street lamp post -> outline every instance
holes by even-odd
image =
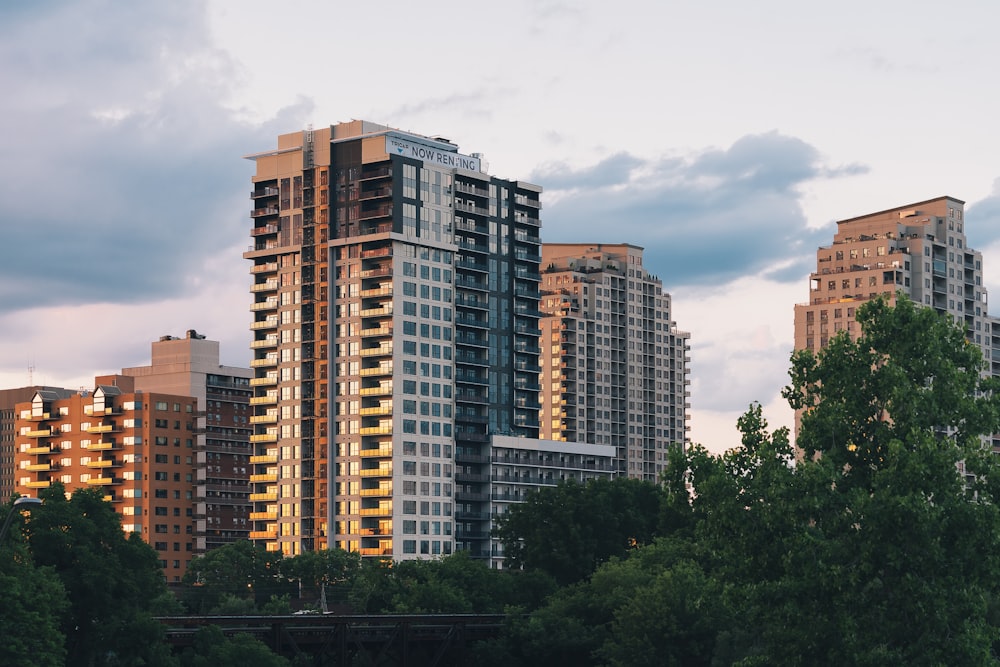
[[[14,516],[22,510],[28,510],[42,504],[42,500],[38,498],[28,497],[19,497],[14,501],[13,505],[7,515],[0,532],[0,544],[2,544],[13,520]]]

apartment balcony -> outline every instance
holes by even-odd
[[[276,433],[264,433],[262,434],[255,434],[250,436],[249,441],[252,443],[272,443],[277,442],[278,437]]]
[[[485,280],[474,279],[466,276],[458,276],[455,280],[456,286],[467,289],[483,291],[489,291],[489,287],[487,281]]]
[[[249,540],[273,540],[277,538],[277,526],[274,526],[266,530],[258,531],[249,531]]]
[[[360,410],[360,415],[365,416],[391,416],[393,411],[392,405],[388,405],[386,406],[381,406],[362,408]]]
[[[261,511],[257,512],[251,512],[248,518],[252,521],[275,521],[278,517],[277,511]]]
[[[263,473],[261,474],[254,474],[250,475],[250,483],[256,483],[277,482],[278,477],[277,473]]]
[[[59,469],[59,464],[47,463],[39,463],[35,464],[31,464],[22,469],[33,472],[47,472]]]
[[[278,341],[277,336],[271,337],[270,336],[262,340],[256,340],[251,342],[250,347],[253,349],[257,349],[270,348],[277,347]]]
[[[361,258],[364,259],[388,257],[392,257],[392,247],[388,245],[361,251]]]
[[[391,547],[379,547],[369,548],[363,547],[358,549],[361,556],[393,556],[393,551]]]
[[[32,447],[25,450],[25,453],[31,455],[41,455],[60,452],[61,448],[55,444],[48,445]]]
[[[54,430],[50,428],[31,430],[24,434],[26,437],[33,438],[47,437],[54,434]]]
[[[391,425],[385,426],[373,426],[360,428],[360,435],[364,436],[367,435],[392,435],[393,429]]]
[[[262,493],[253,493],[249,494],[249,502],[273,502],[277,501],[277,492],[264,492]]]
[[[391,486],[387,488],[360,489],[360,496],[365,497],[391,497],[393,492]]]
[[[393,454],[393,448],[391,444],[375,448],[361,449],[358,456],[370,458],[374,457],[377,458],[382,458],[391,457]]]
[[[277,463],[278,458],[276,454],[265,454],[263,455],[254,455],[250,456],[249,462],[252,464],[273,464]]]
[[[279,379],[275,376],[270,377],[259,377],[250,379],[249,384],[251,387],[266,386],[272,386],[277,385]]]
[[[278,270],[278,266],[277,262],[269,262],[255,265],[251,268],[251,273],[255,274],[258,273],[266,273],[275,272]]]
[[[362,477],[391,477],[393,473],[392,466],[380,466],[379,468],[361,469],[358,474]]]
[[[391,505],[374,508],[362,508],[360,511],[360,516],[367,516],[388,517],[392,517],[392,509]]]
[[[389,344],[387,345],[382,345],[378,347],[364,348],[360,349],[360,356],[364,357],[383,356],[388,356],[393,354],[393,346]]]
[[[364,377],[377,376],[391,376],[393,373],[393,368],[391,364],[385,364],[375,367],[360,369],[360,376]]]
[[[389,297],[393,296],[393,289],[391,283],[384,286],[380,285],[379,287],[361,290],[359,295],[363,298],[374,297]]]
[[[279,284],[277,280],[269,280],[267,281],[253,284],[250,289],[251,292],[255,293],[273,291],[277,291]]]
[[[358,199],[361,201],[378,198],[390,197],[392,193],[391,187],[384,186],[386,187],[379,187],[360,191]]]
[[[487,329],[490,327],[488,319],[484,317],[481,318],[461,313],[456,313],[454,320],[457,325],[472,327]]]
[[[393,391],[392,384],[390,383],[385,383],[375,387],[371,387],[361,388],[359,392],[360,396],[374,396],[391,395]]]
[[[99,486],[120,485],[123,481],[119,478],[109,477],[105,477],[100,477],[87,480],[87,484],[91,486]]]
[[[43,421],[51,419],[50,413],[46,412],[45,413],[34,415],[36,414],[30,414],[26,416],[22,416],[21,418],[26,421]]]
[[[261,226],[252,228],[250,232],[252,237],[257,237],[269,235],[276,235],[279,231],[278,225],[271,224]]]
[[[25,487],[35,489],[48,488],[51,483],[49,480],[40,480],[36,481],[30,481],[24,484]]]
[[[104,441],[102,440],[84,447],[89,451],[102,451],[121,450],[124,448],[122,444],[112,441]]]
[[[279,194],[279,189],[275,187],[265,187],[260,189],[251,191],[250,195],[251,199],[256,199],[260,198],[278,196]]]
[[[249,401],[249,405],[273,405],[277,404],[277,395],[267,395],[263,396],[259,396],[251,397]]]
[[[122,428],[116,424],[103,424],[87,427],[86,432],[93,434],[103,434],[108,433],[121,432]]]
[[[255,331],[259,330],[270,329],[274,329],[278,327],[278,322],[277,318],[268,318],[268,319],[251,323],[250,329]]]
[[[278,303],[277,299],[268,299],[268,300],[256,302],[250,305],[250,310],[254,312],[268,310],[274,310],[278,308]]]
[[[251,217],[256,218],[265,217],[279,214],[279,209],[275,207],[266,206],[251,210]]]
[[[385,305],[377,308],[371,308],[360,311],[360,316],[369,318],[388,317],[392,315],[393,309],[391,303],[386,303]]]
[[[278,361],[277,357],[273,356],[259,359],[255,359],[251,360],[250,367],[253,368],[262,368],[273,367],[277,366]]]
[[[377,337],[391,337],[393,334],[393,328],[390,326],[381,326],[383,327],[365,329],[361,330],[360,334],[362,338]]]
[[[455,305],[472,309],[489,310],[489,299],[485,297],[481,298],[474,295],[457,295],[454,300]]]
[[[373,268],[365,269],[361,271],[360,276],[362,278],[368,278],[386,276],[393,276],[391,265],[383,265]]]
[[[85,466],[92,469],[100,469],[118,467],[122,467],[122,462],[111,459],[90,460]]]
[[[250,417],[249,422],[251,424],[270,424],[277,423],[278,417],[276,414],[266,414],[264,415],[254,415]]]
[[[391,203],[375,206],[365,209],[360,210],[358,213],[358,221],[369,220],[384,217],[391,216],[393,212],[393,207]]]

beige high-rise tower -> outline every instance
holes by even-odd
[[[856,308],[873,297],[884,296],[894,303],[897,293],[903,293],[916,303],[931,308],[964,324],[968,341],[981,349],[992,373],[1000,376],[1000,359],[994,358],[993,349],[1000,349],[1000,325],[988,313],[987,289],[983,284],[982,254],[968,246],[965,228],[964,202],[947,196],[839,221],[833,244],[817,249],[817,269],[810,275],[810,302],[795,305],[795,349],[821,350],[839,331],[859,334],[855,320]]]
[[[669,446],[688,442],[689,333],[678,330],[672,316],[670,295],[662,291],[662,282],[643,267],[643,249],[629,244],[590,244],[544,243],[542,249],[542,342],[542,403],[540,416],[541,438],[611,445],[616,449],[617,474],[657,482]]]

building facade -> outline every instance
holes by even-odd
[[[490,449],[493,435],[539,438],[539,339],[540,187],[485,174],[479,156],[462,154],[446,138],[421,136],[358,120],[321,129],[281,135],[276,149],[248,157],[257,162],[251,195],[252,242],[244,257],[252,262],[253,436],[252,538],[292,556],[302,550],[338,547],[373,556],[420,557],[424,540],[430,555],[462,549],[489,559],[491,506]],[[418,527],[440,522],[442,534],[421,538]],[[464,517],[461,534],[453,526],[458,514]]]
[[[195,417],[195,516],[196,520],[194,553],[199,554],[239,539],[248,539],[250,529],[250,436],[253,428],[250,423],[251,369],[221,365],[219,341],[208,340],[191,329],[182,337],[164,336],[151,344],[151,365],[123,369],[122,374],[133,378],[136,391],[163,393],[195,397],[198,407]]]
[[[0,501],[6,502],[15,492],[15,458],[17,429],[16,424],[18,413],[16,409],[17,404],[30,401],[37,391],[42,390],[52,392],[61,397],[68,397],[74,392],[63,388],[44,386],[29,386],[24,387],[0,390]]]
[[[18,494],[34,496],[55,482],[61,482],[69,494],[82,488],[101,488],[105,498],[122,518],[124,531],[137,533],[157,551],[168,581],[179,581],[195,552],[194,475],[196,399],[186,396],[136,391],[131,377],[119,375],[96,377],[94,392],[82,391],[66,397],[63,392],[42,389],[35,392],[31,400],[16,406],[15,487]]]
[[[579,244],[545,243],[542,248],[542,294],[541,383],[543,388],[540,421],[541,438],[608,445],[614,448],[617,474],[656,482],[666,462],[667,448],[688,443],[690,334],[679,330],[673,320],[670,295],[662,291],[662,282],[642,266],[642,248],[625,244]]]
[[[860,333],[855,317],[857,307],[872,298],[884,296],[893,304],[900,291],[914,301],[964,324],[968,341],[981,349],[992,373],[1000,376],[1000,356],[992,352],[1000,349],[1000,329],[995,318],[989,316],[987,290],[983,282],[982,254],[968,245],[965,229],[964,201],[945,196],[838,222],[833,244],[817,250],[817,267],[810,277],[810,301],[795,306],[795,348],[817,351],[823,348],[834,335],[847,330],[853,337]]]

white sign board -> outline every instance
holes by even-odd
[[[480,158],[468,156],[393,136],[386,134],[386,153],[400,155],[447,167],[472,171],[480,171]]]

